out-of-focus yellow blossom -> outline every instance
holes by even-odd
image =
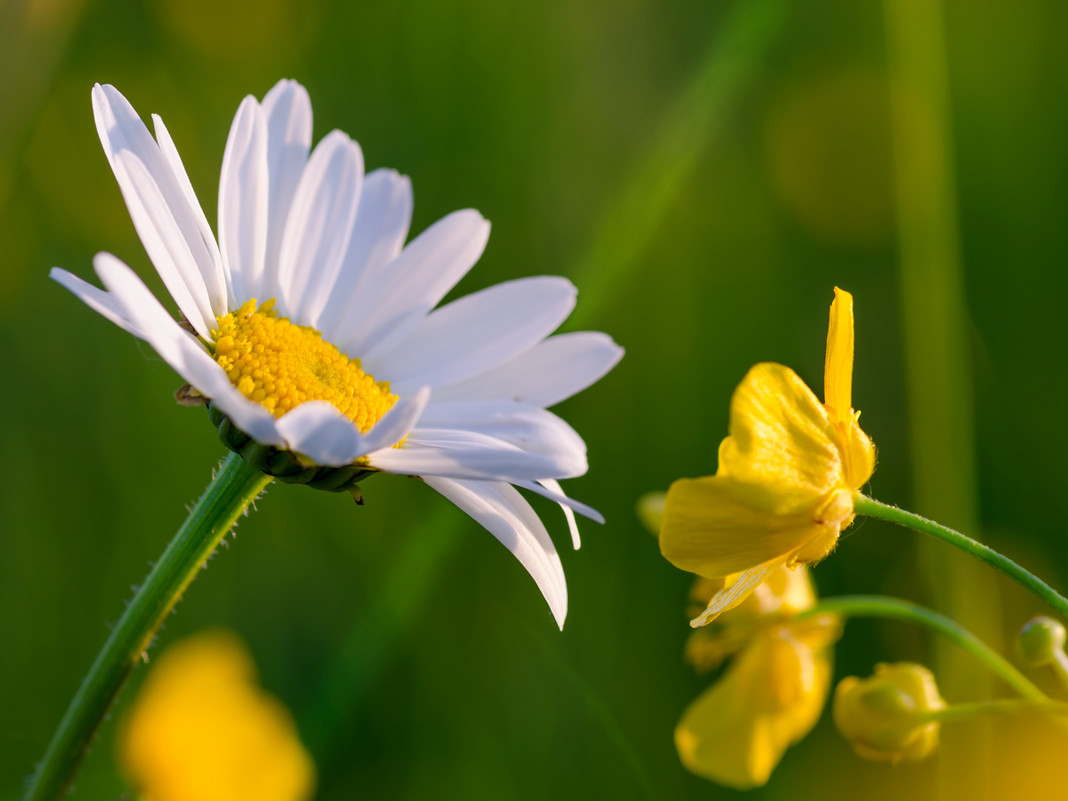
[[[152,668],[120,733],[119,754],[125,774],[146,801],[233,801],[240,798],[261,801],[302,801],[311,798],[314,787],[314,764],[298,739],[295,725],[284,705],[257,686],[255,665],[244,644],[234,635],[223,630],[199,634],[168,649]]]
[[[639,519],[651,533],[658,535],[662,524],[666,494],[662,492],[650,492],[645,494],[639,499],[636,509]]]
[[[923,666],[911,663],[876,664],[875,675],[866,679],[847,677],[837,685],[833,706],[835,725],[850,742],[858,755],[868,759],[895,763],[922,760],[938,747],[940,723],[928,719],[927,713],[943,710],[947,706],[938,691],[933,674]]]
[[[835,287],[835,299],[831,306],[825,369],[825,400],[823,404],[791,369],[775,363],[759,363],[748,372],[731,399],[728,437],[720,445],[717,475],[674,481],[667,494],[660,537],[661,553],[679,568],[716,580],[738,574],[730,584],[711,598],[707,609],[691,623],[700,627],[739,603],[780,565],[791,567],[820,560],[836,546],[840,532],[854,520],[853,493],[869,480],[875,465],[875,446],[861,429],[851,399],[854,335],[852,295]]]
[[[831,647],[841,634],[841,620],[832,613],[796,620],[795,614],[814,605],[815,597],[805,567],[792,571],[781,565],[743,601],[713,625],[693,633],[687,644],[687,658],[699,671],[711,670],[733,654],[733,660],[721,677],[686,709],[675,731],[675,741],[681,761],[690,771],[724,785],[742,789],[763,785],[789,746],[803,738],[815,725],[826,701],[832,669]],[[702,604],[727,582],[699,578],[690,597]]]

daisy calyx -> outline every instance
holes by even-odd
[[[282,80],[262,100],[247,96],[238,109],[225,147],[219,187],[218,241],[211,230],[167,128],[154,114],[154,138],[127,100],[113,86],[94,86],[93,105],[98,132],[139,237],[190,329],[179,324],[128,266],[107,252],[93,259],[103,290],[57,267],[51,275],[96,311],[147,343],[206,400],[225,443],[258,467],[285,480],[308,480],[320,488],[344,489],[338,470],[351,477],[379,471],[418,476],[493,533],[532,574],[561,626],[567,607],[562,567],[545,527],[515,486],[546,496],[562,505],[577,548],[573,510],[600,521],[598,512],[565,496],[557,481],[586,472],[586,446],[576,431],[546,408],[591,385],[615,365],[623,352],[608,336],[593,331],[551,335],[575,307],[576,288],[564,278],[544,276],[517,279],[438,305],[479,259],[488,240],[489,222],[470,208],[447,215],[406,244],[413,206],[410,180],[387,168],[365,174],[361,148],[337,130],[311,148],[311,104],[301,84]]]

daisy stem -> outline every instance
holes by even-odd
[[[938,523],[913,513],[879,501],[859,493],[854,493],[854,508],[857,513],[880,519],[919,531],[943,540],[984,562],[1016,581],[1046,603],[1063,617],[1068,620],[1068,600],[1042,580],[1005,556],[985,545],[963,534]]]
[[[830,612],[848,617],[873,617],[903,620],[921,625],[946,637],[979,660],[1023,697],[1035,701],[1048,701],[1047,697],[1040,689],[1003,657],[972,633],[953,620],[932,610],[914,603],[895,598],[875,595],[826,597],[814,606],[798,614],[798,619]]]
[[[31,780],[23,801],[58,801],[66,795],[91,741],[129,674],[140,660],[147,660],[147,651],[163,621],[237,519],[272,479],[232,452],[225,459],[213,479],[128,605],[83,681],[61,722]]]

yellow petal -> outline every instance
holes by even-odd
[[[748,598],[761,583],[772,573],[784,565],[777,558],[753,568],[742,571],[735,576],[729,585],[715,594],[709,601],[706,609],[691,621],[690,625],[695,628],[705,626],[721,614],[736,607]]]
[[[718,475],[731,476],[737,483],[739,492],[751,506],[773,514],[788,514],[802,508],[810,508],[843,481],[840,445],[841,436],[818,398],[792,370],[776,363],[761,363],[752,368],[735,391],[731,401],[729,436],[721,445]]]
[[[723,678],[697,699],[685,712],[676,729],[676,745],[682,762],[690,771],[739,790],[765,784],[787,747],[805,736],[818,719],[826,699],[831,670],[829,652],[823,648],[814,650],[792,636],[787,625],[758,635],[728,669]]]
[[[858,421],[853,416],[845,427],[846,435],[842,451],[845,481],[846,485],[853,490],[859,490],[866,484],[874,471],[876,459],[876,449],[872,441],[860,427]]]
[[[783,565],[773,571],[763,583],[755,589],[750,601],[754,603],[754,615],[766,615],[786,613],[793,614],[809,608],[815,604],[815,595],[807,568],[802,565],[793,570]]]
[[[800,620],[791,620],[784,624],[788,626],[793,636],[814,650],[818,650],[832,645],[840,639],[842,634],[843,621],[840,615],[832,613],[820,613],[822,614],[807,617]]]
[[[835,298],[831,305],[830,310],[824,379],[825,385],[825,403],[832,418],[840,422],[848,422],[852,416],[851,386],[854,355],[854,332],[853,299],[850,293],[835,287]]]
[[[681,479],[673,483],[668,493],[660,539],[661,552],[668,560],[681,569],[711,578],[723,577],[769,562],[785,563],[791,554],[829,530],[830,523],[822,525],[816,522],[820,498],[815,498],[815,504],[787,514],[776,514],[753,508],[742,496],[738,483],[729,477],[717,475],[695,479]],[[837,524],[831,533],[837,533]]]

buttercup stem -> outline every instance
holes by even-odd
[[[1047,696],[1003,657],[994,651],[975,635],[951,619],[917,604],[895,598],[873,595],[826,597],[814,606],[798,614],[798,619],[831,612],[848,617],[876,617],[903,620],[922,625],[946,637],[979,660],[1023,697],[1032,701],[1047,702]]]
[[[922,716],[925,721],[942,721],[973,717],[979,715],[1019,714],[1034,712],[1063,717],[1068,716],[1068,703],[1053,701],[1042,701],[1035,699],[998,699],[989,701],[953,705],[941,710],[930,711]]]
[[[146,651],[163,621],[236,520],[272,479],[249,465],[237,454],[231,453],[225,459],[213,479],[130,602],[80,686],[34,774],[23,801],[58,801],[66,795],[92,739],[127,677]]]
[[[983,544],[936,522],[891,505],[883,503],[860,493],[854,493],[854,508],[857,513],[880,519],[919,531],[943,540],[968,553],[998,570],[1028,589],[1068,620],[1068,600],[1039,578],[1003,555]]]

